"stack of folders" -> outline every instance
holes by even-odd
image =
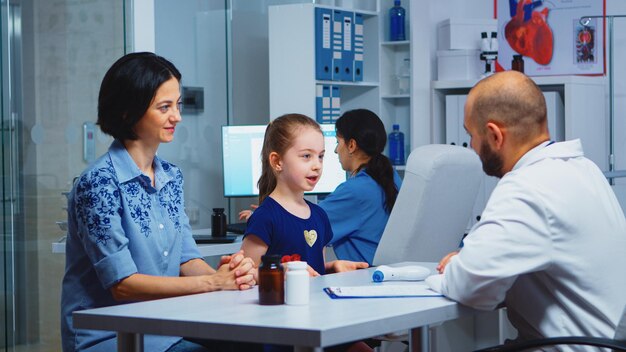
[[[363,81],[364,71],[364,32],[363,15],[355,12],[317,7],[315,11],[315,72],[317,81]],[[318,84],[316,98],[316,120],[320,123],[334,123],[341,113],[340,94],[340,87],[328,84]]]
[[[322,84],[318,84],[316,87],[316,119],[318,123],[334,123],[339,118],[341,105],[340,91],[340,87]]]

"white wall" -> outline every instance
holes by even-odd
[[[267,5],[301,2],[296,0],[265,0],[255,1],[233,0],[231,12],[226,14],[221,1],[192,1],[155,0],[156,52],[173,60],[183,73],[183,84],[205,86],[205,113],[185,117],[175,142],[161,150],[161,154],[182,166],[185,174],[188,206],[200,208],[201,219],[198,225],[209,225],[208,215],[212,206],[227,206],[222,196],[221,156],[219,127],[223,124],[252,124],[266,123],[269,119]],[[414,94],[412,107],[414,116],[418,116],[411,129],[411,145],[415,147],[432,142],[431,83],[436,77],[437,24],[448,18],[494,18],[494,0],[441,0],[437,1],[413,0],[410,10],[412,49],[411,60],[415,71],[412,90]],[[626,169],[626,82],[619,78],[626,75],[626,68],[615,64],[615,132],[616,169]],[[622,62],[626,51],[626,19],[615,19],[615,63]],[[607,14],[626,14],[626,2],[622,0],[607,0]],[[235,212],[255,199],[234,200],[230,213]],[[226,83],[226,59],[230,60],[232,76],[228,89]],[[232,37],[231,48],[226,52],[226,26],[230,26]],[[226,95],[229,88],[232,92],[231,110],[227,112]],[[626,179],[620,179],[615,182],[623,187],[624,199],[626,199]]]
[[[182,86],[204,87],[204,111],[197,113],[183,112],[183,121],[177,128],[174,142],[159,147],[159,156],[181,167],[185,178],[185,192],[186,208],[192,222],[192,227],[205,228],[210,226],[210,216],[214,207],[227,208],[227,202],[223,196],[221,148],[221,126],[227,124],[227,97],[226,14],[223,2],[209,1],[193,1],[155,0],[155,21],[156,53],[172,61],[182,74]],[[197,221],[193,221],[194,214],[198,215]]]
[[[411,144],[412,148],[431,143],[433,139],[432,133],[431,94],[431,81],[437,79],[437,65],[436,61],[437,41],[437,24],[449,18],[494,18],[494,0],[476,0],[472,1],[454,0],[440,0],[438,1],[418,1],[419,7],[413,2],[410,11],[411,31],[410,36],[412,43],[411,61],[414,71],[411,91],[413,92],[412,105],[413,116],[418,117],[413,122],[411,128]]]

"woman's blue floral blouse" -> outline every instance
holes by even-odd
[[[112,297],[110,288],[123,279],[135,273],[160,276],[180,276],[180,264],[201,256],[192,237],[189,222],[184,210],[183,179],[181,171],[174,165],[155,157],[153,164],[155,177],[155,188],[151,184],[149,177],[142,173],[121,142],[114,141],[107,152],[90,166],[76,181],[68,201],[68,232],[66,248],[66,269],[62,285],[61,320],[64,351],[84,350],[105,351],[115,350],[115,334],[111,332],[73,329],[71,313],[78,310],[121,304]],[[147,351],[163,351],[180,339],[176,337],[146,336],[143,344]]]

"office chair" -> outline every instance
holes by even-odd
[[[438,262],[447,254],[458,249],[471,215],[483,175],[480,161],[475,152],[468,148],[453,145],[433,144],[419,147],[413,150],[408,157],[401,188],[374,256],[373,263],[376,266],[408,261],[417,262]],[[378,344],[378,341],[408,341],[408,331],[400,331],[374,338],[372,344]]]
[[[534,350],[540,347],[562,345],[577,345],[610,348],[614,351],[626,351],[626,306],[622,312],[622,316],[619,322],[613,339],[606,338],[578,336],[554,337],[516,342],[490,347],[478,350],[475,352],[510,352],[517,351]]]
[[[481,164],[475,152],[470,149],[458,146],[441,144],[420,146],[413,150],[408,158],[402,185],[377,249],[373,261],[374,266],[405,261],[437,262],[444,256],[458,248],[469,221],[483,174]]]

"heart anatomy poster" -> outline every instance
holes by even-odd
[[[496,0],[498,27],[498,63],[501,69],[507,70],[511,68],[513,55],[522,55],[524,62],[524,73],[531,76],[580,74],[604,74],[604,23],[605,0]]]

